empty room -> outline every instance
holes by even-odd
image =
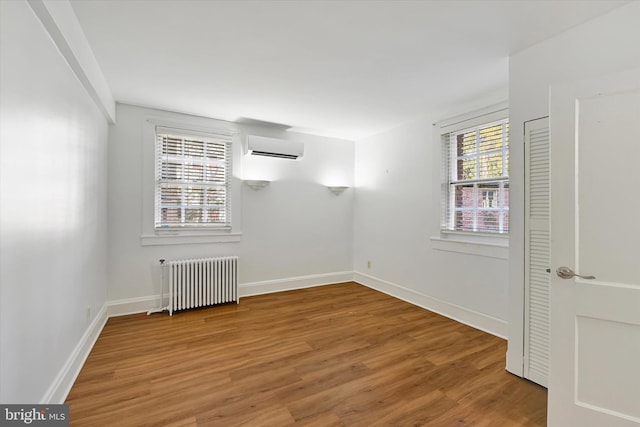
[[[544,426],[628,427],[640,425],[640,212],[637,126],[640,119],[640,0],[0,0],[0,425],[147,426]]]

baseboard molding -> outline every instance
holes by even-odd
[[[339,272],[313,275],[289,278],[264,281],[247,283],[239,286],[240,297],[258,295],[312,287],[353,281],[353,272],[349,271],[347,272]]]
[[[355,282],[426,309],[501,338],[507,340],[508,322],[453,304],[428,296],[408,288],[358,272],[353,272],[353,279]]]
[[[140,297],[109,301],[107,304],[108,308],[108,317],[114,317],[147,312],[148,310],[160,307],[162,303],[161,300],[160,295],[154,295],[150,296]]]
[[[530,372],[528,377],[525,378],[539,385],[548,389],[548,378],[544,376],[539,375],[535,373]]]
[[[518,376],[523,377],[524,375],[524,358],[522,352],[515,352],[508,349],[506,353],[506,370],[511,373]]]
[[[338,272],[266,281],[247,283],[239,285],[239,293],[240,297],[244,297],[305,288],[351,281],[353,280],[353,274],[350,270],[349,272]],[[148,310],[160,307],[162,305],[160,295],[153,295],[151,296],[139,297],[109,301],[107,304],[109,317],[114,317],[147,312]],[[167,295],[164,296],[166,301]]]
[[[65,400],[82,368],[93,347],[104,327],[108,319],[107,310],[107,305],[105,304],[89,326],[72,352],[51,385],[42,398],[40,404],[62,404]]]
[[[239,284],[239,294],[241,298],[251,296],[332,284],[353,281],[437,313],[504,339],[508,336],[508,326],[507,322],[460,306],[443,301],[393,283],[361,273],[348,271],[305,276]],[[146,312],[161,305],[160,295],[147,296],[111,301],[107,303],[107,316],[112,317]]]

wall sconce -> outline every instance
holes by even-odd
[[[327,186],[328,189],[336,195],[339,195],[343,193],[348,187],[344,186]]]
[[[270,181],[264,180],[245,180],[245,181],[249,187],[256,191],[257,191],[263,188],[268,185]]]

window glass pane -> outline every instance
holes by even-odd
[[[162,179],[173,180],[178,180],[182,178],[182,166],[180,163],[169,161],[162,164],[162,168],[161,175]]]
[[[181,223],[181,218],[182,210],[178,208],[166,208],[162,207],[161,210],[161,219],[163,223]]]
[[[503,190],[502,194],[503,198],[503,207],[508,208],[509,206],[509,183],[508,181],[503,183]]]
[[[198,223],[202,222],[202,209],[185,209],[185,222],[188,223]]]
[[[182,196],[182,192],[180,187],[172,186],[162,186],[160,190],[160,199],[162,205],[180,205]]]
[[[501,228],[502,226],[501,232],[508,233],[510,228],[509,227],[509,183],[505,181],[502,196],[502,204],[503,202],[501,214],[502,223]]]
[[[476,136],[475,132],[468,132],[463,134],[458,134],[456,138],[457,144],[457,156],[462,156],[476,153]]]
[[[204,191],[202,188],[184,188],[184,205],[197,205],[199,206],[205,204]]]
[[[226,221],[226,217],[225,212],[223,209],[209,209],[206,214],[208,222],[224,222]]]
[[[502,176],[503,171],[502,164],[503,164],[502,157],[502,153],[499,152],[494,154],[484,155],[479,156],[479,166],[480,178],[494,178]]]
[[[475,192],[473,184],[459,184],[453,186],[455,194],[455,206],[456,210],[463,208],[475,208],[476,204],[474,200],[474,192]]]
[[[162,154],[171,156],[172,155],[182,155],[182,141],[178,139],[170,137],[163,138],[162,150]]]
[[[497,125],[485,128],[479,130],[479,149],[480,153],[484,153],[490,151],[501,150],[502,146],[502,124]]]
[[[224,166],[210,165],[206,165],[205,172],[204,181],[209,182],[213,182],[220,183],[224,182],[226,174]]]
[[[217,189],[207,189],[206,194],[207,200],[209,205],[224,205],[226,198],[226,189],[222,188]]]
[[[477,157],[472,157],[467,159],[458,159],[457,164],[457,172],[458,170],[457,179],[462,180],[476,179],[477,175],[476,174],[476,167]]]
[[[500,185],[496,183],[495,184],[489,183],[483,183],[480,188],[478,192],[478,206],[485,209],[490,208],[499,208],[500,192]]]
[[[184,140],[184,155],[191,157],[200,157],[200,158],[204,157],[204,143],[200,141],[190,140]]]
[[[224,160],[225,156],[225,148],[223,144],[218,144],[208,143],[206,148],[206,157],[210,159]]]
[[[197,182],[203,182],[203,176],[204,166],[199,164],[184,164],[184,170],[182,178],[184,181]]]
[[[474,220],[474,215],[473,211],[456,211],[455,220],[455,224],[456,230],[463,231],[474,231],[474,226],[473,228]]]
[[[490,211],[482,209],[478,211],[477,222],[477,229],[490,232],[498,232],[500,220],[499,219],[500,215],[500,211]]]

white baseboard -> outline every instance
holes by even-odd
[[[460,322],[504,339],[508,336],[507,322],[454,304],[449,303],[387,281],[382,280],[362,273],[348,271],[313,275],[248,283],[239,284],[239,294],[241,298],[251,296],[353,281]],[[149,296],[110,301],[107,304],[109,317],[119,316],[146,312],[161,305],[160,295]]]
[[[539,385],[548,389],[548,378],[545,376],[534,373],[533,372],[529,372],[528,376],[525,378]]]
[[[352,281],[354,273],[350,272],[338,272],[266,281],[248,283],[239,285],[239,296],[243,297],[304,288],[331,284]],[[110,301],[107,303],[108,309],[107,313],[109,317],[113,317],[147,312],[148,310],[160,307],[162,303],[159,295],[150,295],[152,296],[139,297]],[[167,295],[164,297],[166,302]]]
[[[240,297],[250,296],[312,287],[339,283],[353,281],[353,272],[349,271],[347,272],[339,272],[313,275],[289,278],[264,281],[240,284],[239,288]]]
[[[161,301],[160,295],[153,295],[151,296],[139,297],[117,300],[109,301],[107,302],[108,310],[108,317],[114,317],[147,312],[148,310],[160,307]]]
[[[89,326],[74,349],[71,353],[66,362],[40,401],[41,404],[62,404],[65,400],[82,368],[94,345],[108,320],[106,303]]]
[[[512,351],[508,348],[506,355],[506,370],[515,375],[522,377],[524,376],[524,359],[523,355],[521,351],[518,352]]]
[[[453,304],[422,294],[414,290],[358,272],[353,272],[353,279],[354,281],[363,285],[439,314],[504,339],[507,338],[508,322]]]

